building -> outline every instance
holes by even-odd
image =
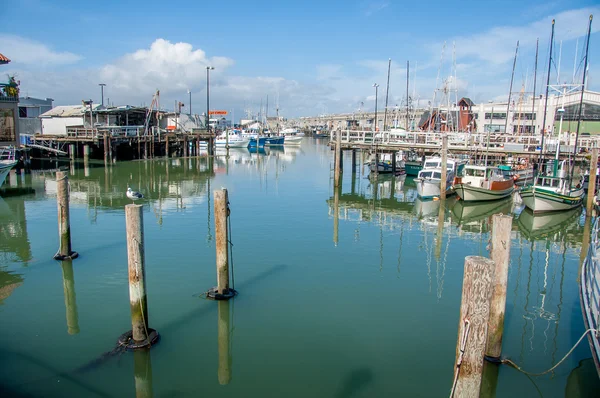
[[[92,104],[92,112],[90,112],[90,106],[81,105],[57,106],[46,112],[42,113],[39,117],[41,121],[41,134],[46,135],[66,135],[68,129],[90,129],[99,116],[97,112],[94,119],[93,111],[97,111],[101,106],[100,104]]]
[[[9,81],[6,83],[0,83],[0,146],[12,145],[15,146],[19,143],[19,126],[17,122],[18,112],[18,82],[15,81],[14,77],[9,77]],[[0,65],[8,64],[11,60],[0,53]]]
[[[18,104],[18,122],[21,139],[21,143],[25,143],[25,137],[29,135],[42,134],[42,124],[39,116],[44,113],[50,111],[53,107],[53,98],[39,99],[30,97],[20,97]]]

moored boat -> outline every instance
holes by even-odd
[[[377,170],[378,174],[383,174],[390,173],[394,172],[392,162],[392,157],[393,157],[391,153],[382,153],[378,155]],[[398,151],[396,154],[396,175],[406,174],[404,166],[404,162],[402,159],[402,151]],[[370,171],[375,172],[376,168],[374,159],[369,162]]]
[[[505,177],[501,171],[495,167],[488,166],[466,165],[464,169],[464,175],[461,177],[457,177],[456,182],[453,187],[460,199],[464,201],[485,201],[496,200],[508,197],[514,192],[514,180],[509,177]]]
[[[441,175],[442,169],[438,168],[428,168],[420,171],[418,177],[414,179],[417,187],[417,195],[422,199],[432,199],[441,196]],[[446,181],[446,196],[451,196],[454,192],[452,185],[454,178],[454,172],[451,170],[447,170]]]
[[[534,181],[534,169],[530,166],[524,165],[520,165],[515,167],[508,165],[501,165],[497,167],[501,171],[505,178],[512,178],[516,186],[523,186]]]
[[[18,161],[15,158],[15,152],[14,148],[8,147],[10,148],[4,148],[0,149],[0,186],[3,184],[7,176],[12,168],[17,165]]]

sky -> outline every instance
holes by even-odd
[[[581,81],[584,44],[590,15],[595,13],[590,44],[588,88],[600,92],[600,7],[596,1],[469,1],[454,2],[431,0],[425,3],[387,0],[331,1],[204,1],[200,2],[126,1],[105,0],[101,2],[30,0],[6,0],[1,9],[0,52],[13,61],[0,67],[0,77],[16,74],[21,83],[21,95],[39,98],[53,97],[55,105],[80,104],[83,99],[101,102],[100,82],[105,84],[105,103],[117,105],[149,105],[156,90],[160,90],[161,108],[174,109],[176,101],[184,102],[183,112],[189,112],[189,90],[192,96],[192,113],[201,113],[206,111],[206,66],[213,66],[210,75],[210,104],[212,110],[228,110],[238,120],[248,112],[256,113],[269,101],[269,116],[274,116],[277,103],[281,115],[289,118],[336,113],[350,113],[375,109],[376,82],[378,110],[385,106],[388,63],[391,58],[388,106],[404,106],[406,95],[406,66],[410,62],[409,95],[420,105],[454,102],[462,97],[469,97],[476,103],[507,98],[517,40],[519,45],[513,88],[513,98],[533,91],[536,40],[540,38],[536,90],[539,94],[545,87],[552,18],[557,22],[550,83]],[[443,87],[450,88],[449,94],[444,94]]]

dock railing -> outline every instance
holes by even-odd
[[[591,232],[589,249],[581,270],[581,278],[580,289],[581,301],[586,329],[594,329],[598,332],[600,325],[600,253],[599,228],[600,226],[599,217],[596,217]],[[596,366],[600,374],[600,333],[589,333],[590,347],[595,360]]]

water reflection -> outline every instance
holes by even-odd
[[[228,301],[221,300],[217,302],[218,306],[218,379],[220,385],[227,385],[231,381],[232,375],[232,340],[233,330],[230,325],[233,315],[230,311],[234,304],[234,300]]]
[[[134,360],[134,375],[136,395],[137,398],[151,398],[154,396],[153,392],[152,371],[151,356],[150,349],[145,348],[143,349],[138,349],[133,352]]]
[[[25,200],[26,196],[16,196],[5,199],[0,197],[0,252],[4,258],[3,264],[16,261],[21,261],[26,267],[32,259],[32,253],[27,230]]]
[[[66,312],[67,330],[70,335],[76,334],[80,332],[78,321],[78,312],[77,308],[75,287],[73,267],[72,260],[62,261],[61,263],[63,282],[64,297]]]

